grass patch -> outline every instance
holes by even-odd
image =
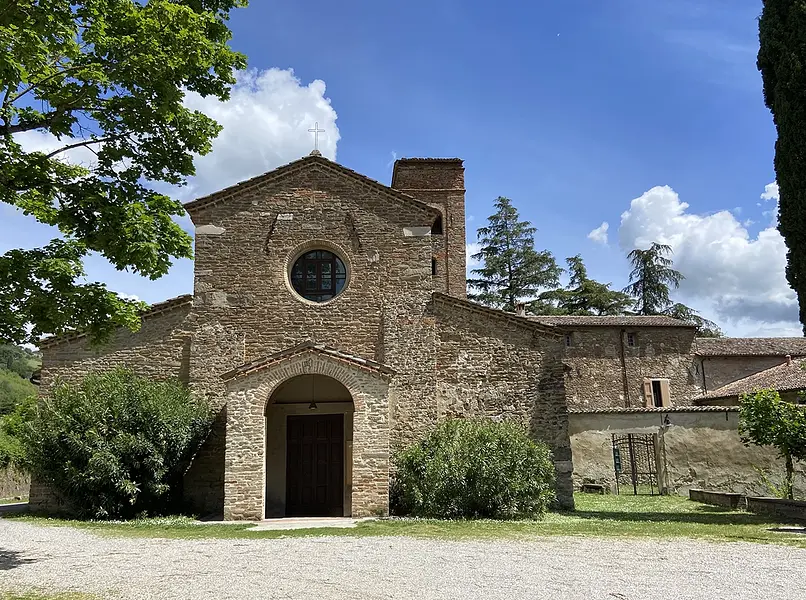
[[[14,498],[0,498],[0,505],[12,504],[21,503],[27,503],[29,498],[25,497],[20,499]],[[3,600],[0,596],[0,600]]]
[[[443,539],[533,539],[543,536],[615,537],[624,538],[689,538],[716,541],[738,541],[783,544],[806,548],[806,534],[770,532],[783,524],[764,516],[696,503],[681,497],[618,496],[578,494],[576,498],[577,511],[549,513],[543,521],[450,521],[407,519],[385,519],[360,523],[353,529],[327,528],[275,531],[248,531],[252,524],[202,524],[184,517],[113,522],[74,521],[21,516],[14,518],[38,524],[79,527],[103,535],[134,537],[188,538],[235,538],[252,539],[313,536],[403,536]]]

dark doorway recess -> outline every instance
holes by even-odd
[[[286,516],[343,516],[344,448],[344,414],[321,415],[287,416],[287,445]]]

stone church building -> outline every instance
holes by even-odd
[[[91,348],[82,334],[43,340],[42,391],[58,380],[121,364],[153,377],[176,377],[211,400],[219,413],[214,429],[186,474],[184,494],[200,514],[223,514],[225,519],[254,519],[290,515],[387,515],[391,456],[444,419],[472,415],[518,420],[553,450],[557,474],[557,499],[563,507],[573,506],[564,356],[567,333],[558,325],[482,307],[466,299],[465,208],[464,169],[461,159],[403,159],[396,162],[389,187],[326,159],[315,150],[311,155],[185,205],[196,229],[194,293],[151,306],[138,333],[119,331],[105,348]],[[44,507],[53,500],[45,482],[33,482],[31,506]]]
[[[447,418],[473,416],[518,420],[554,451],[559,505],[573,507],[573,484],[592,478],[607,483],[613,479],[612,434],[619,432],[656,433],[658,469],[672,473],[662,487],[680,492],[693,485],[717,485],[743,492],[756,476],[755,463],[774,460],[742,446],[737,435],[735,406],[741,393],[771,386],[791,394],[806,387],[805,338],[697,339],[695,326],[663,316],[534,316],[488,309],[466,299],[465,198],[463,162],[459,159],[404,158],[396,162],[389,187],[326,159],[315,150],[312,155],[185,205],[195,227],[194,293],[151,306],[137,334],[120,329],[107,346],[93,349],[81,333],[42,340],[42,393],[56,381],[122,365],[156,378],[176,377],[210,399],[218,414],[214,428],[185,477],[184,494],[197,513],[235,519],[309,515],[356,516],[388,514],[391,460],[395,453]],[[45,482],[34,481],[30,493],[32,508],[49,509],[57,501]],[[668,427],[681,424],[671,436]]]

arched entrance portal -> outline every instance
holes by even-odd
[[[305,374],[293,377],[280,384],[271,396],[266,409],[266,517],[293,516],[347,516],[351,514],[352,487],[351,482],[354,403],[348,389],[334,378],[318,374]]]

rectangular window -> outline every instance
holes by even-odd
[[[628,347],[635,347],[636,345],[636,337],[634,333],[627,333],[627,343]]]
[[[434,257],[432,257],[431,262],[431,271],[433,277],[437,274],[437,259]]]
[[[670,394],[670,380],[662,378],[645,378],[643,383],[645,407],[668,407],[672,405]]]
[[[566,347],[571,347],[573,341],[572,334],[566,334],[565,339],[565,343]]]

